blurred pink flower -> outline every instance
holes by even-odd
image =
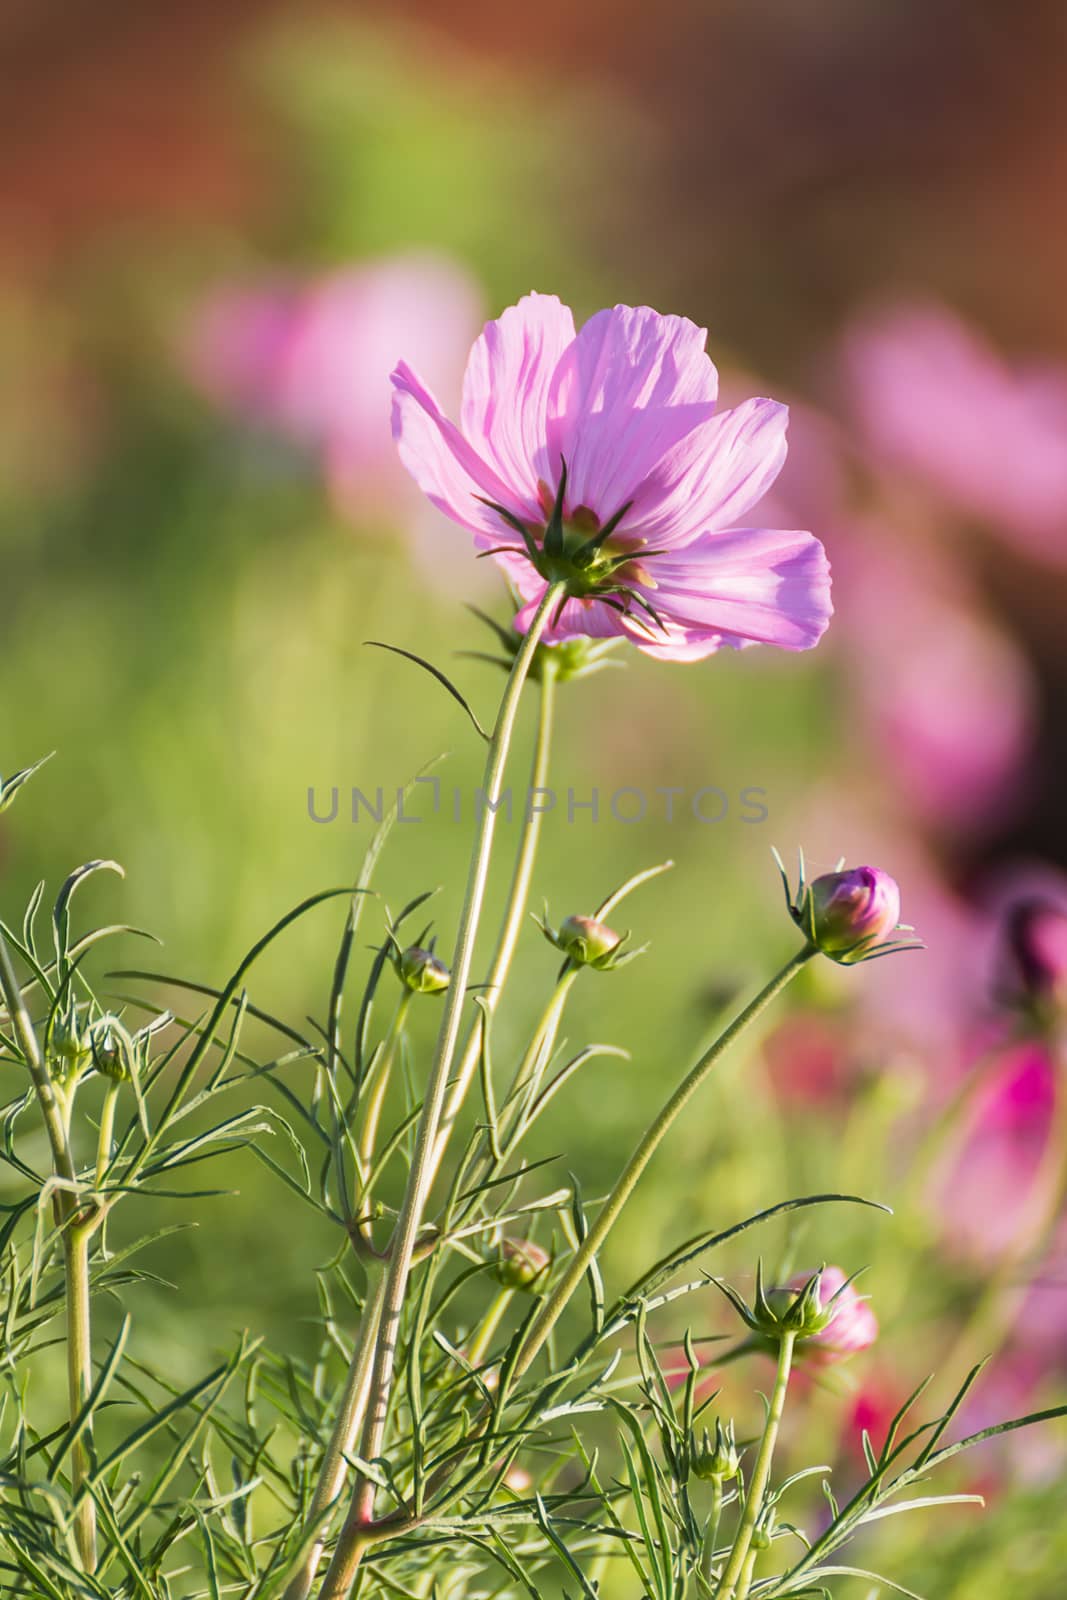
[[[785,1020],[768,1039],[765,1049],[768,1072],[777,1095],[787,1107],[817,1107],[821,1109],[843,1106],[852,1078],[845,1034],[839,1020],[813,1012],[799,1012]]]
[[[837,641],[849,651],[849,685],[865,711],[871,748],[883,761],[887,779],[918,820],[939,830],[974,828],[1000,820],[1023,795],[1034,735],[1036,692],[1030,667],[1014,642],[983,613],[965,577],[946,554],[901,538],[896,529],[858,527],[838,560],[841,630]]]
[[[473,534],[479,550],[492,550],[528,604],[516,622],[524,628],[550,577],[564,577],[579,594],[567,601],[547,637],[622,636],[663,660],[698,660],[723,647],[767,642],[795,651],[816,645],[830,619],[829,573],[822,547],[810,533],[736,526],[776,477],[786,454],[786,408],[766,399],[751,400],[732,411],[716,414],[717,374],[705,351],[706,332],[685,319],[623,306],[599,312],[576,333],[571,313],[555,296],[530,294],[488,325],[472,350],[463,383],[460,429],[445,418],[432,394],[405,362],[395,373],[394,430],[403,462],[434,505]]]
[[[1065,1450],[1061,1432],[1047,1426],[1033,1426],[997,1436],[974,1447],[962,1460],[974,1475],[967,1488],[987,1497],[1026,1484],[1036,1485],[1054,1483],[1063,1472]],[[1043,1396],[1048,1369],[1030,1353],[1012,1347],[997,1358],[978,1380],[955,1419],[950,1439],[964,1437],[1019,1417],[1055,1402],[1058,1396]]]
[[[858,319],[844,337],[841,359],[848,403],[874,452],[890,468],[908,470],[963,514],[981,519],[1020,542],[1032,556],[1053,563],[1067,563],[1067,371],[1057,367],[1009,362],[947,308],[918,303],[870,313]]]
[[[820,1304],[825,1308],[833,1301],[833,1316],[823,1331],[802,1340],[802,1348],[806,1359],[821,1364],[833,1362],[865,1350],[876,1341],[879,1330],[877,1319],[867,1300],[858,1291],[841,1268],[828,1265],[821,1273],[818,1292]],[[802,1290],[810,1280],[810,1273],[796,1275],[788,1286],[795,1291]]]
[[[1016,1244],[1031,1215],[1035,1184],[1047,1143],[1057,1089],[1057,1071],[1046,1046],[1040,1040],[1007,1047],[987,1082],[978,1090],[959,1139],[935,1176],[933,1202],[937,1209],[947,1247],[958,1255],[980,1263],[992,1260]]]
[[[430,254],[408,254],[360,264],[305,279],[270,278],[226,285],[208,294],[195,312],[183,352],[187,369],[212,401],[252,425],[276,431],[319,456],[340,504],[357,516],[387,508],[410,487],[405,474],[397,470],[388,417],[391,372],[403,350],[413,354],[436,385],[456,384],[482,314],[480,290],[470,275],[455,262]]]
[[[999,872],[986,883],[982,899],[989,921],[987,936],[987,981],[990,995],[998,1002],[1011,1007],[1059,1009],[1067,999],[1067,875],[1044,862],[1017,864]]]

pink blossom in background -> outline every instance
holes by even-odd
[[[1008,1006],[1035,1004],[1062,1005],[1067,999],[1067,875],[1049,864],[1035,861],[1004,867],[984,882],[981,901],[987,917],[984,954],[988,991],[993,1000]]]
[[[977,1264],[993,1260],[1017,1244],[1032,1221],[1034,1185],[1046,1149],[1057,1090],[1057,1071],[1045,1044],[1035,1040],[1007,1047],[992,1073],[977,1093],[959,1137],[934,1179],[932,1200],[948,1250]]]
[[[823,1308],[834,1302],[832,1319],[822,1331],[802,1341],[802,1348],[806,1359],[820,1364],[833,1362],[865,1350],[877,1340],[879,1329],[877,1319],[867,1300],[838,1266],[828,1266],[822,1270],[819,1286],[819,1302]],[[789,1287],[796,1291],[802,1290],[810,1279],[811,1273],[803,1273],[792,1279]]]
[[[973,1447],[961,1460],[966,1470],[974,1474],[966,1489],[988,1497],[1007,1492],[1023,1483],[1036,1486],[1055,1482],[1063,1472],[1065,1452],[1062,1432],[1055,1428],[1034,1426],[1000,1435]],[[1025,1415],[1062,1399],[1046,1392],[1047,1370],[1033,1354],[1011,1346],[983,1372],[955,1418],[948,1442]]]
[[[854,1081],[846,1034],[838,1019],[813,1012],[799,1012],[784,1020],[767,1040],[765,1051],[768,1072],[777,1096],[789,1108],[843,1106]]]
[[[472,533],[479,550],[491,550],[528,604],[517,620],[522,629],[546,587],[548,567],[565,572],[582,594],[569,599],[546,637],[623,636],[651,655],[678,661],[702,659],[723,646],[768,643],[796,651],[816,645],[830,619],[829,572],[822,547],[810,533],[738,526],[774,480],[786,456],[786,408],[770,400],[754,399],[731,411],[716,412],[717,374],[705,351],[706,332],[684,318],[623,306],[599,312],[576,333],[571,311],[554,296],[530,294],[487,325],[471,352],[463,382],[460,428],[446,418],[429,388],[404,361],[395,371],[394,432],[403,462],[434,506]],[[543,542],[557,496],[562,514],[562,550],[550,560]],[[605,533],[593,567],[581,566],[589,539]]]
[[[852,1462],[866,1476],[868,1472],[863,1444],[864,1432],[868,1435],[876,1454],[884,1447],[889,1430],[909,1391],[897,1381],[881,1373],[865,1374],[859,1388],[851,1398],[843,1419],[842,1442]],[[908,1417],[902,1424],[904,1431],[915,1425],[914,1418]]]
[[[389,427],[390,373],[403,352],[414,357],[435,385],[458,384],[468,349],[482,318],[481,293],[474,279],[457,262],[432,254],[407,254],[341,268],[310,278],[269,277],[227,284],[209,292],[196,310],[182,350],[186,367],[201,389],[218,405],[252,426],[272,430],[317,455],[340,504],[357,518],[390,510],[410,489],[406,475],[398,471]]]
[[[920,823],[945,832],[987,827],[1003,819],[1024,796],[1035,735],[1037,693],[1029,663],[1011,638],[982,611],[966,578],[947,553],[907,540],[894,528],[855,525],[836,562],[841,621],[838,643],[848,657],[847,685],[862,709],[872,751],[884,765],[886,779]]]
[[[1012,538],[1039,560],[1057,564],[1067,563],[1067,370],[1006,360],[983,337],[945,307],[925,304],[904,305],[859,316],[844,336],[840,358],[848,414],[856,420],[873,454],[891,471],[903,470],[922,481],[962,514],[982,520]]]

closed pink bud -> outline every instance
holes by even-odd
[[[864,866],[821,875],[810,884],[804,912],[804,928],[819,951],[837,961],[848,964],[861,960],[890,939],[899,924],[901,908],[899,887],[893,878],[878,868]]]

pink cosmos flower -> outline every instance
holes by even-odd
[[[393,428],[403,463],[435,506],[472,533],[479,551],[493,554],[527,603],[516,620],[523,631],[550,581],[565,581],[570,594],[545,637],[556,640],[581,635],[628,637],[650,656],[683,661],[702,659],[721,647],[766,643],[797,651],[815,646],[831,615],[828,566],[821,545],[810,533],[738,526],[774,480],[785,458],[787,409],[768,399],[753,399],[731,411],[716,413],[717,373],[705,351],[706,332],[684,318],[623,306],[599,312],[576,333],[571,311],[554,296],[530,294],[487,325],[471,351],[463,383],[460,428],[448,420],[425,383],[403,362],[395,369]]]
[[[860,1294],[840,1267],[829,1266],[823,1269],[819,1280],[818,1293],[820,1305],[825,1309],[833,1300],[833,1314],[828,1324],[819,1332],[803,1340],[802,1348],[806,1358],[820,1364],[833,1362],[864,1350],[876,1341],[879,1330],[877,1319],[867,1300]],[[810,1274],[798,1274],[788,1286],[795,1291],[802,1290],[810,1280]]]
[[[901,306],[860,318],[845,338],[842,361],[849,403],[874,451],[892,468],[902,468],[922,480],[959,511],[990,523],[1025,546],[1037,558],[1061,564],[1067,561],[1067,371],[1047,366],[1008,363],[978,334],[943,307],[922,304]]]

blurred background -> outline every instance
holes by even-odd
[[[898,1208],[897,1220],[822,1220],[790,1247],[798,1259],[863,1264],[884,1337],[842,1380],[812,1390],[807,1419],[847,1483],[865,1424],[875,1434],[919,1376],[995,1346],[968,1425],[1063,1399],[1067,1352],[1062,1091],[1047,1031],[1020,1023],[1020,1001],[1055,1001],[1064,975],[1067,541],[1067,236],[1059,219],[1067,166],[1067,17],[1057,0],[983,0],[664,0],[525,5],[113,1],[104,9],[8,0],[0,18],[0,772],[59,753],[0,827],[0,898],[12,921],[42,874],[54,888],[82,859],[118,856],[127,882],[93,887],[94,911],[152,928],[166,948],[124,960],[219,983],[266,924],[308,892],[352,879],[372,824],[347,817],[350,788],[392,790],[444,749],[443,786],[471,791],[481,758],[459,712],[414,670],[362,643],[381,636],[440,661],[487,712],[500,686],[493,669],[449,656],[487,641],[463,603],[508,610],[496,579],[402,477],[388,435],[388,370],[404,356],[454,410],[465,353],[483,321],[532,287],[558,293],[582,317],[611,302],[648,303],[705,323],[728,401],[763,392],[793,403],[790,457],[765,520],[814,530],[835,567],[836,623],[811,658],[756,652],[673,669],[640,658],[564,691],[553,783],[604,796],[601,819],[549,815],[536,891],[556,916],[590,909],[627,874],[670,855],[677,868],[631,901],[627,920],[653,947],[640,964],[580,986],[568,1034],[627,1043],[633,1063],[595,1062],[549,1134],[595,1195],[721,1008],[791,948],[769,847],[827,868],[841,854],[893,871],[928,950],[852,972],[814,971],[754,1063],[730,1063],[636,1203],[608,1264],[620,1273],[686,1234],[806,1189],[858,1188]],[[139,1289],[142,1326],[183,1372],[242,1324],[298,1348],[317,1309],[307,1267],[328,1253],[261,1170],[238,1162],[239,1197],[191,1206],[200,1228],[165,1248],[163,1273],[182,1287]],[[893,1530],[902,1580],[942,1596],[996,1596],[1013,1577],[1034,1597],[1060,1595],[1065,1536],[1052,1516],[1066,1441],[1062,1425],[982,1450],[964,1471],[997,1505]],[[468,842],[447,812],[396,837],[380,881],[394,906],[432,885],[446,945]],[[264,968],[253,997],[277,1011],[323,1014],[339,914],[323,911]],[[727,813],[712,825],[685,807],[624,826],[603,809],[620,786],[722,789]],[[548,991],[553,959],[532,927],[504,1040],[517,1045]],[[710,1334],[728,1321],[710,1294],[692,1316]],[[310,820],[308,788],[327,812],[332,785],[342,797],[336,822]],[[763,789],[767,821],[743,820],[742,789]],[[732,1374],[739,1414],[759,1415],[749,1382]]]

